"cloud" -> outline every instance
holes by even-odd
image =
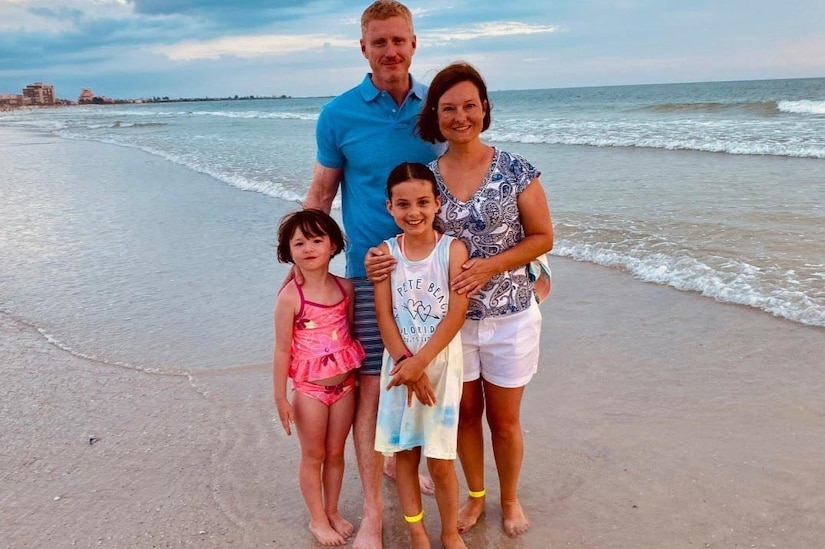
[[[217,38],[212,40],[183,42],[166,46],[157,46],[150,49],[154,52],[162,54],[174,61],[188,61],[200,59],[216,59],[226,56],[232,56],[246,58],[288,54],[331,47],[338,47],[355,48],[356,42],[351,38],[338,38],[320,34],[287,35],[230,36]]]
[[[495,38],[519,36],[526,36],[536,34],[550,34],[560,31],[559,25],[533,25],[520,22],[497,21],[482,23],[461,28],[445,29],[447,28],[429,30],[418,38],[434,44],[442,44],[454,41],[465,41],[489,38]]]
[[[223,0],[132,0],[131,2],[137,14],[158,15],[183,14],[187,15],[238,12],[258,13],[275,10],[281,10],[298,7],[303,7],[310,3],[305,0],[237,0],[230,2]]]
[[[59,21],[67,21],[76,24],[82,20],[85,14],[82,10],[63,6],[55,7],[41,6],[43,7],[35,6],[28,9],[31,14],[47,19],[51,19]]]
[[[248,58],[290,54],[301,52],[315,51],[326,48],[344,48],[351,49],[357,47],[357,37],[351,36],[312,33],[308,34],[271,34],[223,36],[208,40],[186,41],[173,44],[152,47],[151,51],[161,54],[174,61],[189,61],[201,59],[216,59],[227,56]],[[450,30],[444,29],[427,30],[419,34],[419,41],[430,46],[477,40],[488,38],[521,37],[539,34],[551,34],[559,31],[560,27],[556,25],[534,25],[518,22],[489,22]]]
[[[221,29],[236,33],[243,30],[257,29],[273,25],[281,25],[322,14],[340,14],[340,1],[330,0],[321,1],[293,0],[235,0],[231,2],[224,0],[129,0],[136,15],[153,17],[162,16],[173,16],[198,21],[205,26],[215,29]]]
[[[0,0],[0,92],[16,89],[32,81],[54,82],[67,90],[103,86],[101,93],[115,97],[160,92],[164,95],[237,94],[278,92],[296,95],[337,93],[359,80],[368,68],[358,49],[360,15],[370,0],[51,0]],[[821,26],[825,13],[824,0],[793,0],[793,9],[779,9],[767,0],[738,0],[688,3],[671,0],[584,0],[573,2],[526,0],[508,3],[504,12],[501,2],[490,0],[417,0],[411,4],[419,43],[412,71],[424,81],[452,59],[466,59],[481,68],[493,89],[672,81],[825,75]]]

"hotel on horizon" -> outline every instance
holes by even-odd
[[[61,102],[55,98],[54,86],[40,82],[36,82],[33,84],[27,85],[19,95],[11,94],[0,94],[0,105],[9,107],[32,106],[45,106],[58,104]]]
[[[48,106],[74,104],[72,101],[58,99],[55,94],[54,86],[50,84],[45,84],[41,82],[37,82],[27,85],[23,90],[21,94],[0,93],[0,108],[13,108],[31,106]],[[83,88],[77,100],[77,104],[103,104],[114,103],[115,101],[107,97],[96,95],[90,88]]]

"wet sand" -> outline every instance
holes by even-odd
[[[717,303],[707,298],[641,282],[617,271],[557,258],[553,260],[554,294],[544,306],[541,369],[527,390],[522,414],[527,446],[522,482],[522,500],[533,526],[521,539],[507,539],[501,532],[492,458],[488,462],[488,506],[485,520],[465,537],[468,547],[537,548],[820,547],[825,533],[825,378],[822,374],[825,330],[803,326],[748,308]],[[180,376],[151,374],[86,360],[54,346],[24,321],[0,313],[0,546],[15,547],[314,547],[297,483],[298,441],[282,434],[272,402],[269,364],[249,364]],[[385,481],[385,546],[405,547],[406,532],[391,481]],[[360,487],[350,446],[342,504],[343,515],[357,525],[361,508]],[[427,524],[434,540],[438,529],[434,498],[426,498]]]

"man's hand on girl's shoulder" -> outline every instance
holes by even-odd
[[[373,282],[379,282],[385,280],[393,270],[397,262],[395,258],[390,254],[386,254],[378,247],[371,247],[368,251],[365,257],[364,264],[368,279]]]

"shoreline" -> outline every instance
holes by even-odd
[[[825,350],[822,329],[799,325],[740,306],[719,303],[669,288],[653,286],[601,267],[556,258],[554,292],[544,306],[541,369],[526,391],[523,411],[526,451],[521,497],[533,526],[521,539],[510,540],[500,532],[492,459],[487,464],[490,497],[485,521],[465,536],[468,547],[660,547],[701,546],[812,547],[825,533],[825,502],[815,490],[825,471],[825,443],[820,436],[825,408],[819,361]],[[311,540],[297,483],[298,442],[279,433],[271,398],[269,364],[245,365],[183,378],[130,371],[88,362],[52,346],[33,329],[0,314],[6,396],[2,417],[4,520],[0,533],[10,544],[52,548],[71,544],[111,546],[194,545],[211,547],[307,545]],[[390,548],[407,539],[392,482],[384,481],[386,542]],[[340,509],[356,525],[360,516],[360,492],[351,442]],[[438,517],[433,498],[425,498],[428,517]],[[437,533],[437,524],[430,518],[429,531]]]
[[[196,370],[171,361],[167,374],[128,369],[84,359],[54,345],[28,322],[26,307],[9,307],[23,322],[0,312],[0,449],[0,538],[11,547],[151,547],[155,546],[246,547],[313,546],[297,478],[299,441],[282,433],[271,395],[271,320],[269,304],[284,270],[273,267],[271,231],[285,204],[221,185],[217,180],[133,149],[73,140],[55,149],[78,161],[59,173],[62,183],[71,175],[88,182],[92,198],[119,197],[116,220],[145,214],[138,234],[150,252],[165,249],[163,279],[175,278],[180,295],[168,311],[162,301],[141,301],[148,324],[129,301],[123,334],[115,329],[121,316],[89,317],[76,337],[118,357],[123,349],[106,346],[120,343],[149,364],[167,364],[166,356],[187,357],[222,335],[228,341],[211,352],[216,364]],[[566,547],[610,549],[680,547],[816,547],[825,533],[825,500],[818,489],[825,474],[825,384],[821,370],[825,330],[769,315],[752,307],[717,302],[698,294],[642,281],[617,270],[553,255],[554,292],[543,305],[540,370],[525,392],[522,419],[527,443],[520,497],[533,527],[522,538],[509,539],[501,532],[492,452],[487,451],[488,504],[486,518],[465,537],[469,549]],[[181,274],[191,262],[172,263],[196,247],[210,262],[217,256],[247,275],[231,292],[210,279],[193,286],[207,270],[198,264],[189,278]],[[360,519],[362,499],[354,455],[349,441],[340,512],[356,526]],[[386,547],[403,547],[408,536],[392,481],[384,480]],[[225,309],[182,310],[184,306],[214,300],[219,287],[241,311],[226,322],[238,331],[212,330]],[[22,142],[50,146],[60,138],[0,126],[7,147]],[[80,293],[100,301],[100,286],[111,276],[104,263],[85,272],[98,277],[81,279]],[[43,175],[41,148],[12,165],[12,176]],[[42,204],[54,207],[54,221],[79,215],[61,195]],[[105,249],[119,249],[139,240],[128,233],[106,235]],[[427,526],[435,541],[438,529],[434,498],[424,498]],[[64,250],[75,233],[51,228],[43,234],[59,237],[54,249]],[[77,286],[58,286],[56,278],[45,278],[55,293],[74,295]],[[151,262],[139,261],[124,272],[155,272]],[[160,221],[170,224],[154,240],[149,238]],[[126,193],[137,181],[147,185],[137,194]],[[249,254],[258,254],[260,263],[243,263]],[[232,348],[254,349],[249,359]],[[96,186],[101,180],[111,185],[106,194]],[[151,284],[145,295],[164,294]],[[223,217],[215,217],[214,204],[221,204]],[[206,253],[220,242],[221,255]],[[184,213],[210,222],[192,223]],[[171,234],[181,239],[167,250]],[[156,199],[134,204],[144,194]]]

